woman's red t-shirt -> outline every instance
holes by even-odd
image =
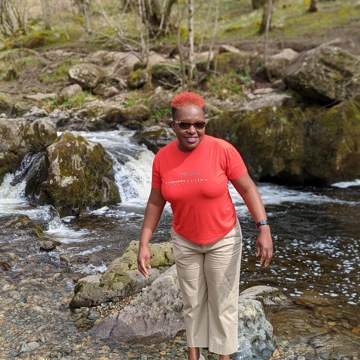
[[[173,214],[172,226],[177,233],[189,241],[202,245],[211,243],[222,238],[236,225],[236,212],[228,188],[228,181],[239,178],[247,173],[247,169],[238,151],[229,143],[224,140],[205,135],[198,147],[190,152],[182,152],[177,148],[177,139],[158,151],[154,159],[152,174],[152,187],[161,189],[164,199],[170,203]]]

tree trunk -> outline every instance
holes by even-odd
[[[3,36],[7,37],[12,35],[19,31],[19,30],[26,34],[26,8],[27,10],[26,2],[22,1],[6,0],[0,0],[0,32]]]
[[[169,33],[170,16],[172,7],[178,0],[144,0],[143,3],[144,10],[143,13],[143,23],[149,28],[150,34],[154,37],[165,34]]]
[[[82,16],[84,18],[85,28],[88,34],[91,34],[92,32],[91,19],[90,14],[91,0],[75,0],[75,2],[79,10],[80,16]]]
[[[191,81],[193,78],[193,74],[195,66],[194,63],[194,32],[193,34],[194,26],[194,7],[193,0],[188,0],[188,24],[189,44],[189,66],[190,68],[189,77]]]
[[[259,31],[260,34],[264,33],[266,31],[270,32],[271,28],[272,10],[273,0],[266,0],[266,2],[264,8],[262,20]]]
[[[269,35],[271,23],[273,0],[267,0],[265,7],[267,13],[265,21],[265,33],[264,52],[264,66],[267,72],[267,76],[269,80],[271,80],[269,74],[267,70],[268,57],[269,39]]]
[[[255,10],[259,9],[265,5],[266,0],[252,0],[252,6],[254,10]]]
[[[50,30],[51,28],[51,21],[52,15],[51,17],[52,12],[51,10],[50,1],[48,0],[41,0],[41,4],[44,21],[45,25],[45,29]]]
[[[318,11],[317,6],[317,0],[311,0],[310,6],[308,10],[310,12],[316,12]]]

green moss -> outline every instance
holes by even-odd
[[[75,208],[83,209],[85,207],[93,208],[103,205],[103,200],[104,179],[112,167],[112,161],[100,144],[93,144],[89,152],[89,142],[82,136],[75,136],[69,132],[65,132],[52,144],[57,148],[52,150],[49,162],[58,164],[58,174],[51,174],[47,181],[43,192],[49,194],[52,201],[50,202],[62,211]],[[109,201],[113,203],[120,200],[117,188],[110,182],[107,183]],[[58,186],[53,185],[58,183]]]
[[[162,119],[169,119],[171,116],[171,109],[169,108],[163,108],[165,109],[160,109],[155,112],[152,114],[151,115],[151,120],[158,121],[160,121]]]
[[[64,81],[68,79],[68,73],[71,68],[76,65],[79,64],[79,60],[73,58],[71,59],[67,59],[60,63],[58,66],[51,70],[41,75],[40,75],[39,79],[42,83],[46,84],[50,84],[59,82]]]
[[[39,105],[43,108],[47,110],[49,112],[53,111],[55,109],[62,109],[60,110],[69,109],[80,108],[81,106],[85,104],[86,100],[90,95],[86,93],[86,91],[83,92],[78,94],[77,94],[69,99],[66,100],[60,103],[59,103],[57,98],[50,98],[40,101],[39,100]]]
[[[26,73],[34,73],[39,71],[46,66],[46,61],[34,51],[26,49],[17,49],[13,50],[9,50],[3,53],[0,57],[0,78],[6,81],[17,81],[22,78],[23,78]]]

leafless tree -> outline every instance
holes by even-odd
[[[259,8],[263,7],[266,1],[267,0],[252,0],[252,6],[254,10],[261,9]]]
[[[49,30],[51,29],[52,19],[52,13],[51,4],[51,0],[41,0],[41,4],[42,12],[44,20],[45,25],[45,29]]]
[[[273,4],[273,0],[266,0],[263,13],[262,20],[259,31],[261,34],[267,31],[269,32],[271,29],[272,12]]]
[[[91,8],[91,0],[75,0],[75,4],[79,10],[80,16],[84,18],[85,28],[88,34],[91,34],[92,32],[91,17],[90,13],[91,14],[90,10]]]
[[[269,37],[270,28],[271,24],[272,8],[273,4],[273,0],[267,0],[267,1],[264,8],[264,14],[265,20],[263,19],[265,23],[265,27],[264,31],[265,31],[264,51],[264,65],[267,70],[268,57]],[[269,74],[267,74],[267,75],[269,79]]]
[[[7,37],[12,35],[20,31],[26,34],[26,12],[27,8],[26,4],[26,0],[0,0],[0,31],[3,36]]]
[[[188,0],[188,24],[189,44],[189,75],[190,79],[192,79],[194,74],[194,70],[195,66],[194,61],[194,5],[193,0]]]
[[[317,0],[311,0],[310,6],[308,10],[310,12],[316,12],[318,11],[317,4]]]
[[[157,36],[169,33],[170,23],[170,16],[172,7],[178,0],[141,0],[142,6],[143,7],[142,14],[142,21],[144,25],[148,28],[149,32],[152,37],[157,37]]]

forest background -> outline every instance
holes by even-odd
[[[45,64],[38,63],[37,58],[30,53],[12,58],[8,54],[22,48],[40,50],[44,52],[56,48],[73,49],[87,53],[102,49],[118,51],[130,51],[136,53],[141,61],[146,63],[150,50],[171,56],[179,53],[183,68],[182,87],[195,86],[198,80],[193,58],[194,51],[198,52],[211,50],[221,44],[229,44],[241,50],[258,52],[266,61],[266,57],[288,47],[300,52],[337,39],[337,44],[354,54],[359,54],[359,36],[360,2],[348,0],[210,0],[185,1],[179,0],[64,0],[55,2],[50,0],[0,0],[0,58],[9,59],[11,64],[4,60],[0,66],[1,92],[17,94],[20,90],[50,92],[55,91],[66,81],[68,69],[76,63],[76,59],[60,64],[49,74]],[[238,78],[223,77],[211,80],[209,89],[216,94],[241,93]],[[260,65],[258,71],[258,80],[268,81]],[[40,81],[41,89],[37,88],[35,79]],[[250,74],[243,74],[244,78]]]

